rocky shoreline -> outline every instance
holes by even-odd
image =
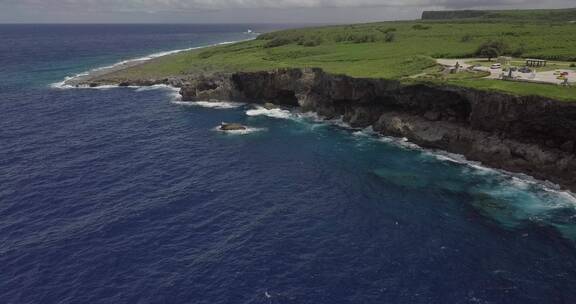
[[[281,69],[267,72],[245,72],[202,74],[176,78],[152,80],[124,80],[104,78],[90,80],[82,85],[95,86],[114,83],[123,86],[165,84],[179,87],[183,101],[234,101],[256,103],[269,103],[299,107],[306,111],[312,111],[327,119],[341,117],[353,127],[363,128],[370,126],[382,135],[403,137],[423,147],[443,150],[463,155],[470,160],[479,161],[486,165],[513,172],[522,173],[558,184],[571,191],[576,192],[576,103],[569,103],[536,96],[517,96],[458,87],[423,84],[404,85],[397,81],[380,79],[363,79],[325,73],[319,69]]]

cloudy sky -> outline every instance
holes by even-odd
[[[308,22],[331,23],[407,19],[418,18],[423,10],[456,9],[467,9],[552,8],[576,7],[576,0],[359,0],[355,1],[347,0],[0,0],[0,23],[52,22],[57,23],[115,23],[119,22],[136,23],[170,22],[201,23],[297,23]]]

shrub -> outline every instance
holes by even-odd
[[[277,37],[273,39],[268,41],[264,46],[266,48],[272,48],[290,44],[290,43],[294,42],[293,41],[287,38]]]
[[[421,24],[417,24],[415,25],[411,28],[418,30],[427,30],[431,28],[430,26],[426,26]]]
[[[466,43],[464,42],[469,42],[473,40],[473,36],[469,34],[464,35],[461,39],[461,42]]]
[[[355,43],[364,43],[375,42],[376,40],[376,36],[372,34],[353,34],[346,37],[345,37],[343,41],[349,41]]]
[[[373,34],[365,34],[367,35],[363,35],[363,37],[361,39],[362,43],[375,42],[377,40],[375,35]]]
[[[571,67],[573,68],[576,67],[576,63],[571,63],[570,66]]]
[[[479,53],[480,56],[487,58],[488,58],[490,62],[492,59],[493,58],[499,57],[501,54],[498,49],[497,49],[493,47],[486,47],[482,49],[481,49]]]
[[[307,47],[312,47],[320,45],[323,41],[321,37],[317,36],[313,37],[300,37],[298,44]]]
[[[337,35],[334,40],[336,41],[334,42],[338,42],[337,43],[346,41],[346,37],[342,35]]]
[[[276,37],[276,33],[272,33],[274,32],[270,33],[265,33],[260,35],[255,39],[258,40],[271,40]]]
[[[396,34],[393,32],[389,32],[385,34],[384,41],[390,43],[396,41]]]
[[[515,49],[513,53],[512,51],[512,55],[515,57],[519,57],[523,54],[525,53],[526,49],[526,45],[523,43],[521,43],[516,50]]]
[[[433,58],[446,58],[450,57],[450,54],[446,53],[435,53],[430,56]]]
[[[397,30],[396,28],[390,28],[382,29],[380,28],[377,30],[384,34],[388,34],[387,33],[398,31]]]
[[[490,41],[486,42],[479,46],[479,47],[476,52],[476,55],[487,58],[490,60],[499,56],[506,54],[508,51],[508,47],[504,41],[502,40],[493,40],[495,41]]]
[[[198,54],[198,57],[202,59],[206,59],[211,57],[216,53],[213,51],[202,51],[202,52]]]

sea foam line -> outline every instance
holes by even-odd
[[[560,186],[549,181],[540,180],[528,175],[520,173],[516,173],[500,169],[488,167],[477,161],[468,160],[464,155],[452,153],[445,151],[435,150],[422,147],[404,138],[385,136],[376,132],[370,127],[359,130],[344,122],[342,118],[338,118],[329,120],[322,120],[317,114],[301,113],[295,113],[291,111],[279,109],[274,109],[268,110],[259,106],[254,109],[246,111],[248,116],[266,116],[274,118],[289,119],[302,122],[319,123],[326,125],[331,125],[346,129],[351,130],[353,136],[374,140],[404,149],[420,151],[424,155],[431,157],[439,161],[454,163],[465,167],[474,170],[474,174],[483,175],[496,174],[508,178],[510,185],[523,189],[533,186],[543,191],[555,194],[567,201],[576,208],[576,194],[566,190],[562,190]]]
[[[266,116],[274,118],[283,119],[294,119],[295,115],[290,111],[278,108],[271,109],[267,109],[259,106],[260,107],[246,111],[246,115],[249,116]]]
[[[111,65],[95,68],[70,76],[65,77],[62,81],[50,84],[50,88],[63,89],[79,88],[74,86],[65,84],[69,81],[77,78],[89,76],[95,73],[110,70],[112,71],[122,66],[143,63],[150,60],[161,57],[194,50],[210,47],[224,45],[252,40],[255,38],[241,40],[221,42],[219,43],[183,49],[180,49],[155,53],[145,56],[121,61]],[[110,85],[105,86],[100,86],[91,89],[105,89],[116,88],[119,86]],[[127,88],[138,88],[138,86],[130,86]],[[86,86],[81,88],[91,88]]]
[[[175,99],[171,102],[178,105],[188,106],[192,106],[208,108],[217,109],[232,109],[240,107],[244,105],[244,103],[236,102],[214,101],[182,101],[178,99]]]
[[[423,148],[405,138],[398,138],[379,135],[379,141],[405,148],[419,150],[442,161],[446,161],[461,164],[474,169],[479,172],[489,173],[496,172],[512,178],[517,182],[525,183],[539,186],[542,190],[558,194],[571,201],[576,205],[576,195],[569,191],[560,190],[559,186],[551,182],[538,180],[528,175],[509,172],[504,170],[487,167],[478,162],[468,160],[462,155],[446,152],[441,152]],[[160,57],[213,46],[223,45],[252,40],[252,38],[243,40],[222,42],[220,43],[196,47],[154,53],[146,56],[122,61],[111,65],[97,68],[74,75],[66,77],[63,81],[51,84],[50,87],[59,89],[76,88],[65,83],[69,80],[80,77],[88,76],[92,73],[98,72],[109,69],[114,69],[127,64],[139,62],[145,62]],[[318,123],[320,120],[318,116],[314,114],[304,113],[294,113],[290,111],[281,109],[266,109],[262,107],[246,111],[247,116],[265,116],[282,119],[289,119],[301,121],[312,121]],[[163,88],[172,90],[173,104],[190,105],[222,109],[236,108],[244,104],[225,102],[186,102],[180,101],[179,89],[171,86],[159,84],[148,87],[134,86],[128,86],[128,88],[135,88],[139,91],[158,89]],[[341,127],[350,128],[350,126],[346,124],[340,119],[336,119],[323,122]],[[256,128],[238,132],[236,134],[247,134],[264,130]],[[119,87],[112,85],[94,87],[93,89],[109,89]],[[360,135],[360,133],[368,133],[373,136],[373,130],[363,130],[354,133],[354,135]]]
[[[523,173],[516,173],[501,169],[489,167],[477,161],[468,160],[464,155],[452,153],[446,151],[442,151],[427,149],[413,144],[426,155],[441,161],[450,162],[464,166],[473,170],[472,174],[481,175],[499,175],[506,178],[508,185],[522,190],[527,190],[532,187],[545,192],[552,193],[562,198],[564,202],[569,202],[572,207],[576,207],[576,195],[570,191],[562,189],[559,185],[547,180],[541,180]]]

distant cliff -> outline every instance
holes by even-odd
[[[488,11],[464,10],[457,11],[423,11],[421,20],[440,20],[457,19],[472,18],[476,18],[484,16],[488,14]]]
[[[576,8],[571,8],[569,9],[559,9],[537,10],[463,10],[441,11],[424,11],[422,15],[422,20],[444,20],[467,19],[494,20],[515,21],[529,22],[534,21],[555,22],[568,22],[576,20]]]

